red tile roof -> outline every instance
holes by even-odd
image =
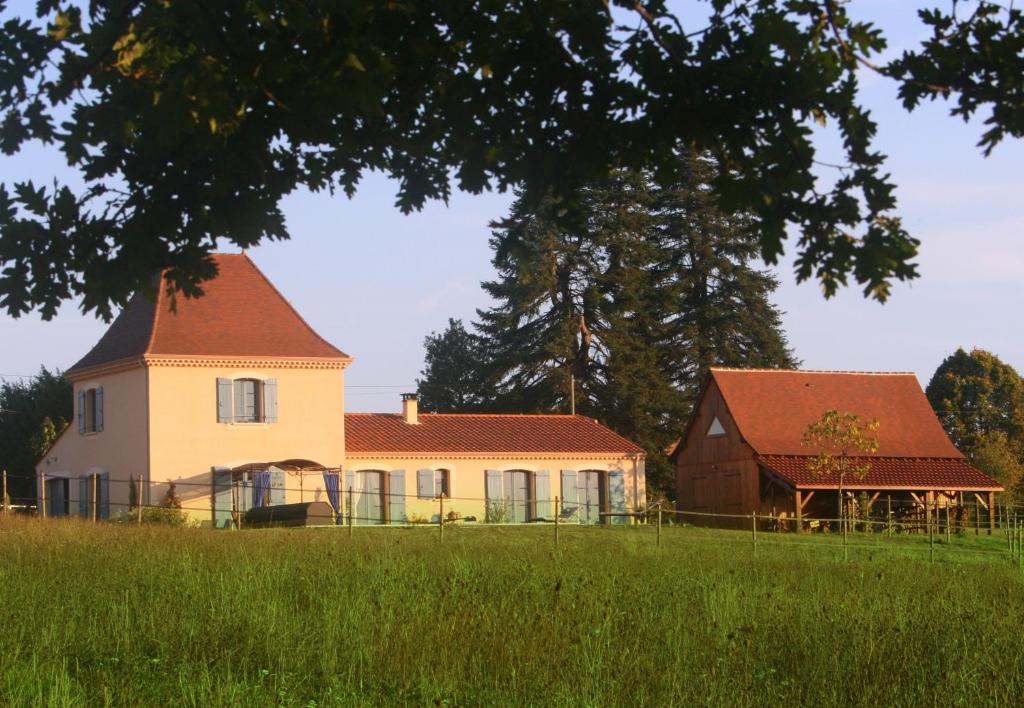
[[[167,355],[229,357],[348,359],[347,355],[327,342],[315,332],[245,254],[215,254],[213,258],[219,275],[203,284],[204,295],[198,298],[187,298],[179,294],[172,309],[172,299],[162,287],[154,304],[139,293],[135,295],[100,340],[69,372],[144,355]]]
[[[711,368],[711,376],[721,393],[742,437],[760,455],[807,455],[811,451],[801,444],[801,438],[808,425],[821,417],[826,410],[833,409],[856,414],[863,419],[877,418],[881,424],[876,434],[880,446],[875,457],[960,458],[964,457],[951,443],[928,402],[915,376],[911,373],[825,372],[782,370],[750,370]]]
[[[961,459],[945,458],[870,457],[871,468],[860,481],[847,474],[843,482],[844,489],[883,489],[993,491],[1003,491],[1003,486]],[[819,477],[812,474],[807,467],[810,456],[785,456],[764,455],[757,457],[760,463],[792,486],[805,489],[835,489],[838,485],[838,476]]]
[[[347,454],[370,453],[473,453],[490,454],[513,453],[643,453],[643,449],[590,418],[568,415],[505,415],[420,413],[416,425],[405,424],[403,416],[399,414],[348,413],[345,417]]]

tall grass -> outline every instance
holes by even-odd
[[[562,547],[554,549],[549,528],[449,529],[440,545],[434,529],[357,529],[352,539],[342,530],[276,530],[239,533],[12,520],[0,523],[0,705],[765,705],[1018,705],[1024,695],[1024,654],[1019,649],[1024,617],[1021,570],[997,553],[998,541],[977,544],[976,562],[966,563],[895,550],[858,548],[847,563],[833,549],[763,542],[755,553],[742,534],[666,528],[660,550],[651,529],[561,529]]]

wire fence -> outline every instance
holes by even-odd
[[[854,554],[883,549],[926,553],[930,561],[972,557],[1009,560],[1024,568],[1024,505],[999,502],[992,508],[981,502],[952,498],[926,505],[911,499],[887,499],[883,510],[835,517],[796,518],[786,513],[723,513],[673,509],[665,501],[636,509],[612,508],[606,497],[598,503],[557,495],[541,498],[480,497],[461,495],[428,496],[385,488],[371,491],[352,487],[339,491],[336,504],[330,500],[326,486],[310,486],[301,482],[274,487],[286,498],[299,494],[299,505],[325,501],[330,508],[328,528],[347,529],[348,535],[371,528],[434,527],[442,541],[446,528],[481,528],[501,526],[551,526],[554,546],[560,545],[560,531],[566,527],[618,526],[653,532],[654,544],[663,545],[663,526],[708,526],[728,532],[713,535],[715,541],[748,544],[756,555],[759,547],[787,546],[795,550],[810,549],[841,554],[845,560]],[[92,521],[148,522],[165,520],[162,515],[180,513],[209,520],[205,525],[242,529],[258,525],[246,522],[254,510],[268,510],[273,525],[273,511],[296,504],[255,505],[251,480],[233,477],[229,489],[231,499],[219,499],[211,478],[147,483],[141,480],[105,479],[95,475],[86,476],[86,499],[68,493],[58,514],[45,511],[54,500],[46,500],[38,516],[82,517]],[[672,543],[708,543],[708,535],[671,533]],[[111,501],[109,489],[118,485],[135,485],[134,496],[121,487],[118,501]],[[37,481],[66,478],[69,493],[82,478],[36,476]],[[165,496],[157,503],[143,501],[147,487]],[[856,503],[847,506],[853,512],[860,508]],[[474,513],[464,513],[467,504]],[[992,539],[978,543],[981,536]]]

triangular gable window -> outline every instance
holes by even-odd
[[[721,436],[727,434],[723,426],[717,416],[713,420],[707,432],[707,436]]]

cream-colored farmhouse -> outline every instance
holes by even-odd
[[[644,507],[644,451],[592,419],[571,415],[492,415],[419,413],[415,395],[403,395],[401,413],[345,413],[345,371],[353,359],[317,335],[245,254],[215,256],[219,275],[205,285],[203,298],[172,298],[161,291],[154,302],[136,294],[97,344],[65,373],[74,388],[75,420],[37,465],[39,504],[48,516],[91,515],[108,518],[128,511],[133,480],[141,480],[142,504],[160,505],[171,491],[188,515],[214,527],[229,527],[251,508],[312,501],[327,501],[342,519],[371,525],[437,519],[442,507],[446,517],[518,523],[553,517],[557,496],[566,517],[585,523],[625,521],[616,514]]]

